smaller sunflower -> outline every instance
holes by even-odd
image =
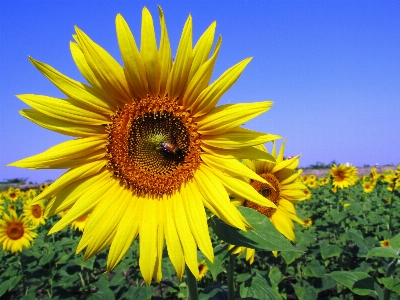
[[[16,202],[20,196],[21,194],[21,192],[19,188],[10,187],[7,192],[7,196],[6,194],[7,199],[11,201],[12,202]]]
[[[71,227],[76,230],[80,230],[78,231],[83,232],[87,219],[88,218],[90,214],[86,214],[77,219],[73,222],[71,223]]]
[[[203,261],[198,264],[198,268],[199,274],[198,280],[201,280],[205,276],[209,269],[204,259]]]
[[[366,181],[362,183],[363,189],[365,193],[371,193],[374,189],[375,186],[370,181]]]
[[[332,177],[332,182],[333,188],[340,188],[342,189],[354,185],[357,179],[357,169],[353,166],[348,166],[341,164],[338,167],[335,163],[331,168],[330,173]]]
[[[16,204],[8,204],[7,206],[7,210],[10,214],[11,211],[15,211],[16,213],[17,209],[18,209]]]
[[[389,240],[385,239],[385,240],[379,242],[382,247],[390,247],[390,243]]]
[[[11,253],[22,252],[23,248],[29,248],[33,242],[33,239],[37,237],[36,233],[32,231],[34,228],[28,224],[28,220],[27,220],[21,215],[18,217],[15,211],[10,210],[10,216],[4,213],[2,219],[0,219],[0,242],[4,251],[11,251]]]
[[[327,177],[322,177],[324,178],[319,178],[318,181],[318,185],[321,186],[327,185],[330,181],[331,180]]]
[[[307,218],[307,219],[303,221],[303,226],[306,227],[310,227],[312,224],[312,219],[311,218]]]
[[[23,211],[22,216],[24,216],[35,228],[39,226],[40,224],[45,225],[46,221],[45,222],[46,216],[45,218],[43,214],[44,208],[43,201],[36,202],[35,204],[31,204],[31,201],[30,201],[23,206]]]
[[[306,198],[305,200],[307,200],[311,199],[312,195],[312,192],[306,187],[307,188],[303,189],[304,194],[305,192]]]
[[[316,179],[310,178],[309,178],[307,182],[306,183],[306,184],[308,188],[312,188],[313,189],[318,187],[318,183]]]
[[[246,261],[248,261],[250,265],[253,264],[255,257],[255,249],[245,247],[241,246],[237,246],[236,249],[234,245],[228,245],[228,250],[235,248],[232,252],[232,254],[235,254],[239,256],[243,254],[244,253],[246,253]],[[273,252],[275,252],[274,250]]]

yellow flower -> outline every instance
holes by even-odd
[[[304,192],[306,196],[306,200],[309,200],[311,198],[312,194],[310,190],[306,187],[307,188],[303,189],[303,193]]]
[[[385,239],[385,240],[379,242],[382,247],[390,247],[390,243],[389,240]]]
[[[241,246],[237,246],[236,249],[234,245],[228,245],[228,250],[235,248],[232,252],[232,254],[243,255],[241,254],[246,253],[246,261],[248,261],[250,265],[253,264],[255,257],[255,249],[245,247]],[[275,252],[277,251],[273,251],[271,252]],[[276,254],[275,257],[277,257]]]
[[[239,127],[244,123],[268,110],[273,105],[270,101],[216,106],[220,98],[235,82],[251,59],[245,59],[229,69],[209,85],[215,61],[221,47],[221,37],[212,52],[216,22],[212,23],[200,38],[196,45],[192,47],[192,16],[186,21],[174,61],[172,55],[163,12],[160,7],[161,41],[157,46],[152,16],[146,7],[142,12],[141,44],[139,49],[127,24],[121,15],[116,16],[117,37],[124,67],[78,28],[70,45],[73,58],[89,85],[73,80],[46,64],[30,58],[31,62],[66,95],[66,100],[38,95],[19,95],[20,99],[34,108],[21,111],[23,116],[45,128],[78,138],[57,145],[40,154],[9,164],[13,166],[28,168],[65,168],[69,170],[36,197],[36,201],[52,197],[46,207],[45,215],[54,215],[70,207],[66,215],[48,232],[57,232],[91,211],[76,252],[85,251],[84,260],[110,246],[106,270],[110,271],[119,263],[136,237],[140,236],[140,270],[145,281],[149,284],[153,276],[159,282],[162,278],[161,267],[164,243],[180,280],[186,264],[195,277],[199,278],[197,254],[197,246],[209,260],[213,261],[213,250],[208,230],[205,207],[229,225],[244,230],[250,226],[230,201],[227,188],[259,205],[276,206],[260,195],[248,184],[238,178],[260,178],[256,174],[243,166],[237,158],[272,159],[254,146],[279,138],[275,135],[256,132]]]
[[[331,180],[327,177],[322,177],[324,178],[319,178],[318,181],[318,185],[322,186],[327,185],[330,181]]]
[[[21,192],[19,188],[9,187],[8,191],[7,192],[7,198],[12,202],[16,202],[21,195]]]
[[[374,189],[374,184],[370,183],[372,182],[367,181],[365,182],[363,182],[362,185],[365,193],[371,193]]]
[[[317,188],[318,186],[317,180],[315,179],[309,178],[307,182],[306,183],[307,187],[310,188]]]
[[[209,269],[204,259],[203,261],[198,264],[198,269],[199,275],[198,280],[201,280],[206,274]]]
[[[312,219],[311,218],[307,218],[307,219],[303,221],[303,226],[308,227],[310,227],[312,224]]]
[[[353,166],[348,166],[341,164],[337,167],[335,163],[331,169],[330,173],[332,176],[332,183],[334,188],[341,188],[341,189],[354,185],[357,179],[357,169]]]
[[[14,204],[8,204],[7,209],[8,212],[10,213],[12,211],[16,212],[17,210],[17,206]]]
[[[294,172],[299,164],[299,155],[289,159],[283,160],[285,143],[284,141],[277,156],[276,150],[276,144],[273,145],[272,154],[276,159],[276,163],[264,161],[256,161],[243,159],[243,163],[258,174],[267,182],[264,183],[254,179],[249,180],[256,191],[276,204],[277,208],[264,207],[244,199],[236,198],[240,200],[241,205],[252,208],[270,218],[275,227],[286,237],[292,241],[295,241],[294,226],[293,220],[303,225],[303,220],[298,218],[294,205],[300,200],[305,200],[307,197],[304,191],[306,188],[299,178],[302,171]],[[267,153],[266,147],[262,146],[258,147]]]
[[[73,222],[72,221],[71,227],[75,229],[76,230],[80,230],[78,231],[82,232],[84,231],[84,227],[86,223],[87,219],[89,216],[89,214],[87,214],[80,217]]]
[[[7,215],[5,212],[2,219],[0,219],[0,242],[4,251],[11,251],[11,253],[22,252],[23,247],[29,248],[33,242],[33,239],[37,237],[36,233],[32,231],[34,228],[28,225],[28,220],[24,219],[22,215],[18,217],[15,211],[10,210],[10,215]]]
[[[32,204],[32,201],[27,202],[23,207],[23,211],[22,216],[24,216],[35,228],[39,226],[39,224],[45,225],[46,222],[43,214],[44,208],[43,202],[42,201],[35,203],[37,204]]]

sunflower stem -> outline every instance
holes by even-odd
[[[233,300],[234,298],[235,293],[234,286],[234,281],[235,263],[236,258],[234,254],[230,254],[229,258],[228,273],[228,300]]]
[[[187,265],[185,266],[186,280],[188,288],[189,296],[189,300],[196,300],[200,299],[198,297],[197,280],[196,279],[190,270]]]
[[[398,262],[398,258],[396,258],[389,263],[388,268],[386,272],[386,278],[391,277],[391,276],[396,268],[397,262]],[[390,298],[391,292],[392,291],[385,287],[384,291],[384,295],[383,299],[385,300],[389,300]]]
[[[22,260],[22,252],[20,252],[19,255],[19,261],[21,272],[22,277],[23,293],[26,293],[26,288],[25,277],[24,272],[25,274],[24,267]]]

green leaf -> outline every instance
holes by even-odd
[[[245,281],[252,277],[252,275],[248,273],[243,273],[245,274],[240,274],[235,277],[235,282],[240,283]]]
[[[400,295],[400,279],[398,278],[393,278],[389,277],[391,278],[382,278],[381,280],[385,287],[390,290],[394,292],[395,292]]]
[[[227,245],[220,245],[222,244],[218,245],[214,248],[214,264],[205,257],[206,262],[214,281],[216,281],[219,274],[225,271],[224,262],[225,262],[227,257],[228,257]]]
[[[368,251],[367,257],[366,257],[367,259],[371,257],[383,257],[396,258],[400,258],[400,257],[395,250],[391,247],[377,247]]]
[[[243,246],[254,249],[276,251],[292,251],[299,252],[299,250],[294,247],[287,238],[286,238],[279,232],[275,228],[270,219],[254,210],[250,208],[242,207],[238,207],[238,209],[245,218],[254,228],[254,230],[243,231],[232,227],[217,218],[213,218],[214,222],[211,222],[214,231],[218,236],[221,239],[230,244],[238,246]]]
[[[122,297],[120,298],[126,299],[130,299],[141,300],[150,299],[153,294],[153,287],[149,286],[137,287],[131,286],[128,290],[124,295],[126,297]]]
[[[281,272],[279,268],[275,267],[269,270],[268,276],[271,282],[272,286],[278,286],[279,283],[284,279],[284,275]]]
[[[398,234],[393,238],[389,240],[390,247],[391,247],[397,251],[398,253],[400,250],[400,233]]]
[[[327,243],[321,243],[320,246],[321,255],[324,260],[330,257],[338,257],[342,253],[342,249],[339,246],[335,245],[331,245]]]
[[[247,297],[252,297],[258,299],[272,299],[281,300],[281,298],[280,294],[269,286],[267,281],[263,278],[259,277],[252,277],[252,279],[245,282],[240,285],[240,295],[242,298]]]
[[[295,261],[296,259],[301,257],[302,253],[298,252],[281,252],[280,254],[285,261],[288,265]]]
[[[332,277],[336,282],[337,282],[347,287],[354,293],[358,295],[364,295],[364,296],[368,295],[372,292],[374,292],[374,279],[366,273],[362,272],[342,271],[335,271],[325,275]]]
[[[90,300],[114,300],[115,298],[114,294],[112,290],[108,288],[102,288],[104,289],[100,289],[96,292],[90,295],[87,299]]]
[[[15,288],[20,281],[21,281],[22,277],[23,276],[16,276],[14,277],[2,282],[0,285],[0,297],[8,291],[10,291]]]
[[[299,300],[312,300],[317,299],[318,295],[318,293],[314,287],[312,286],[296,286],[294,287],[296,295],[297,296]]]
[[[322,265],[321,265],[319,261],[315,260],[312,261],[306,265],[303,271],[305,276],[312,277],[320,278],[324,276],[326,272],[325,267]]]

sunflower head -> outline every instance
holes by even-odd
[[[2,246],[4,251],[11,251],[11,253],[22,252],[23,248],[29,248],[33,242],[33,239],[37,237],[36,233],[32,231],[34,227],[28,225],[28,220],[24,219],[22,215],[18,217],[15,211],[11,210],[9,215],[4,212],[1,220],[0,218],[0,243]]]
[[[354,185],[358,178],[357,177],[357,168],[353,166],[351,166],[340,164],[338,167],[335,163],[331,168],[330,173],[332,177],[332,183],[333,187],[342,189]]]

